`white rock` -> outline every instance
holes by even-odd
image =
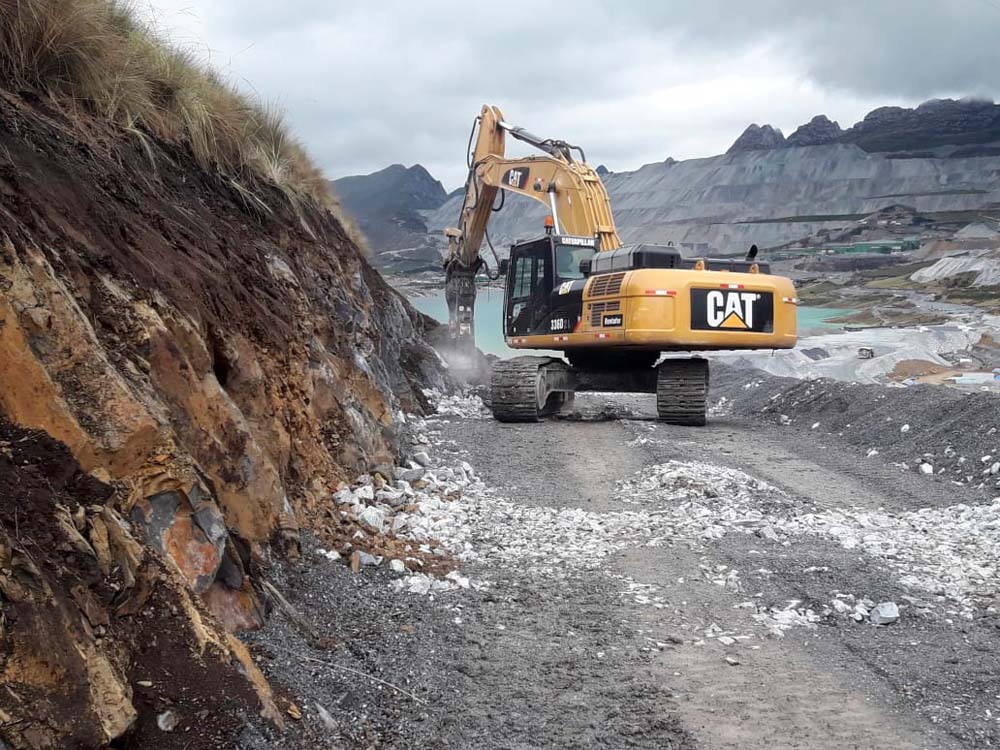
[[[383,558],[380,556],[376,556],[360,550],[359,555],[359,561],[362,566],[377,566],[381,563]]]
[[[761,537],[770,541],[778,542],[782,541],[782,537],[773,526],[768,525],[760,528],[759,534]]]
[[[831,604],[832,608],[837,612],[841,614],[846,614],[853,611],[853,607],[842,599],[832,599]]]
[[[908,433],[910,430],[910,426],[909,424],[905,424],[901,426],[900,431],[902,433]]]
[[[919,466],[920,472],[926,475],[934,474],[934,466],[926,462],[922,462]]]
[[[170,732],[174,730],[178,723],[178,718],[176,713],[172,710],[167,710],[157,716],[157,725],[160,730],[166,732]]]
[[[896,602],[884,602],[878,604],[871,612],[869,616],[869,621],[876,625],[886,625],[895,622],[899,619],[899,611]]]
[[[421,466],[426,468],[430,466],[431,460],[427,452],[422,451],[414,454],[412,459]]]
[[[359,522],[378,533],[382,533],[385,525],[385,514],[380,509],[373,507],[366,507],[359,515]]]
[[[390,567],[392,571],[399,573],[403,573],[406,571],[406,567],[403,561],[398,559],[394,559],[390,561]]]
[[[423,478],[425,474],[425,469],[419,466],[410,468],[397,472],[397,478],[407,482],[414,482]]]
[[[371,502],[375,499],[374,488],[370,485],[364,485],[357,488],[353,492],[355,500],[363,502]]]
[[[432,579],[428,576],[422,574],[418,574],[407,578],[407,586],[409,593],[421,595],[426,595],[431,591]]]
[[[454,582],[458,587],[465,589],[470,588],[470,579],[459,574],[458,571],[451,571],[444,577],[447,579]]]

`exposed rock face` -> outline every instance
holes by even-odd
[[[424,167],[418,164],[409,168],[396,164],[372,174],[342,178],[331,182],[345,209],[357,219],[371,246],[379,266],[387,270],[412,271],[427,268],[440,268],[440,243],[427,236],[427,227],[420,210],[435,209],[441,206],[448,197],[441,183],[433,178]]]
[[[779,148],[785,145],[785,139],[780,129],[773,128],[769,123],[762,126],[751,124],[729,148],[726,153],[733,153],[745,151],[765,150]]]
[[[43,431],[26,433],[43,447],[38,474],[50,483],[32,499],[16,488],[0,494],[0,667],[9,690],[0,700],[0,744],[16,747],[102,747],[131,726],[144,726],[157,701],[136,693],[131,681],[147,679],[136,655],[155,641],[157,658],[191,664],[183,678],[219,687],[227,680],[266,709],[269,690],[242,647],[224,631],[259,625],[262,610],[250,578],[270,542],[293,551],[297,532],[319,516],[338,482],[395,458],[397,413],[423,410],[423,387],[445,387],[444,372],[423,336],[434,326],[387,286],[332,216],[308,205],[291,206],[279,191],[252,194],[199,167],[188,151],[146,137],[131,139],[82,114],[72,119],[0,91],[0,428],[0,465],[0,481],[36,460],[21,454],[21,429]],[[184,689],[180,683],[158,691],[165,698]]]
[[[807,146],[824,145],[837,142],[841,139],[843,132],[838,123],[830,120],[824,115],[817,115],[809,122],[796,129],[788,138],[786,142],[786,146]]]
[[[231,710],[237,704],[282,723],[269,688],[244,648],[213,619],[176,569],[141,546],[115,508],[115,490],[82,471],[68,449],[41,432],[15,427],[0,415],[0,676],[5,688],[0,694],[0,741],[8,748],[102,748],[128,731],[134,746],[169,747],[154,724],[157,713],[169,708],[188,722],[204,711],[200,727],[205,738],[239,730],[239,719]]]

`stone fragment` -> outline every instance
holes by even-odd
[[[430,466],[431,462],[429,455],[425,451],[414,453],[413,460],[421,466],[425,468]]]
[[[403,561],[398,559],[394,559],[390,561],[390,567],[392,571],[399,573],[403,573],[407,570]]]
[[[160,730],[166,732],[170,732],[174,730],[178,723],[178,718],[175,712],[171,710],[167,710],[157,716],[157,725]]]
[[[397,473],[397,479],[398,479],[408,482],[413,482],[421,480],[425,474],[425,468],[418,466],[413,468],[403,470]]]
[[[780,542],[782,539],[781,535],[771,526],[767,525],[758,530],[757,534],[762,538],[775,542]]]
[[[371,507],[366,507],[359,515],[359,522],[363,525],[368,527],[377,533],[382,533],[385,523],[385,514],[379,508]]]
[[[899,611],[896,602],[884,602],[878,604],[871,612],[869,616],[869,621],[876,625],[887,625],[896,622],[899,618]]]
[[[469,578],[463,576],[457,571],[452,571],[445,576],[447,580],[451,581],[461,588],[466,589],[470,588],[470,582]]]
[[[376,556],[361,550],[358,554],[360,566],[378,566],[381,562],[383,558],[380,556]]]

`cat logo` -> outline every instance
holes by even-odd
[[[510,187],[520,189],[524,188],[528,180],[529,174],[529,170],[521,168],[515,168],[507,171],[504,176],[502,182]]]
[[[694,289],[691,293],[691,318],[692,328],[700,330],[718,330],[763,332],[773,330],[773,299],[771,294],[733,289]]]
[[[754,305],[761,295],[751,292],[733,292],[711,291],[706,295],[707,313],[707,320],[710,327],[715,328],[746,330],[753,330],[753,321]]]

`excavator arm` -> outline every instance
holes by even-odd
[[[598,174],[586,164],[582,150],[563,141],[541,138],[505,122],[498,107],[485,105],[477,119],[478,131],[469,159],[469,172],[458,227],[445,230],[448,240],[445,289],[449,312],[449,335],[459,349],[474,347],[475,276],[485,265],[480,250],[498,191],[504,190],[525,195],[549,207],[555,233],[598,238],[599,250],[612,250],[622,246],[615,227],[608,194]],[[540,149],[545,154],[515,159],[505,158],[506,134]]]

